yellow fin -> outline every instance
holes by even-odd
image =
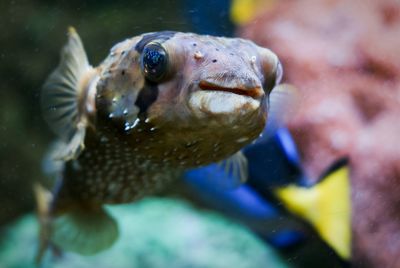
[[[257,16],[261,12],[259,11],[264,11],[268,8],[272,7],[276,0],[233,0],[231,6],[230,13],[230,17],[232,21],[236,24],[244,24],[249,22]]]
[[[80,94],[83,89],[82,81],[87,74],[92,68],[89,63],[81,41],[74,28],[70,27],[68,33],[68,40],[62,51],[60,63],[56,69],[47,79],[43,87],[41,96],[42,104],[42,109],[44,117],[52,130],[64,141],[68,143],[72,140],[73,144],[69,146],[76,151],[83,143],[82,128],[78,127],[86,122],[79,113],[78,105]],[[79,137],[79,141],[75,140]]]
[[[349,259],[351,255],[351,211],[350,194],[349,171],[347,166],[343,166],[330,173],[317,184],[310,188],[300,187],[295,185],[291,185],[274,190],[276,195],[290,212],[302,218],[311,224],[319,234],[337,253],[341,257],[345,260]]]

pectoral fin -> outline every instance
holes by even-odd
[[[248,177],[248,164],[247,159],[243,153],[240,151],[230,157],[218,163],[218,167],[224,172],[225,176],[223,176],[225,180],[224,181],[220,181],[217,183],[221,185],[225,188],[234,188],[247,181]]]
[[[267,127],[270,128],[269,132],[274,133],[276,129],[282,126],[286,123],[288,119],[296,109],[297,107],[299,96],[298,89],[292,85],[283,83],[276,86],[271,92],[269,96],[268,124]]]
[[[76,129],[74,134],[68,142],[69,143],[60,143],[57,149],[53,151],[53,155],[52,156],[54,160],[61,160],[66,161],[77,158],[77,156],[81,153],[84,148],[84,141],[86,130],[86,125],[82,124],[78,124],[78,126]]]
[[[76,156],[78,152],[83,149],[84,130],[86,125],[86,121],[81,111],[79,111],[79,100],[85,87],[83,81],[92,68],[89,64],[88,60],[81,41],[74,28],[70,27],[68,34],[68,41],[62,50],[60,64],[56,69],[48,78],[43,87],[41,96],[42,102],[42,109],[44,117],[50,127],[62,140],[68,144],[67,150],[64,154],[64,158],[72,158]]]

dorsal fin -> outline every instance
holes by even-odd
[[[68,33],[68,41],[61,53],[61,59],[59,64],[55,71],[50,75],[43,86],[42,95],[42,109],[45,119],[53,131],[61,138],[67,142],[71,139],[76,131],[79,122],[78,107],[78,97],[80,89],[80,82],[84,74],[88,72],[91,68],[88,62],[87,57],[80,39],[74,28],[70,27]]]
[[[59,64],[55,71],[49,76],[43,87],[42,94],[42,109],[45,119],[51,128],[62,140],[66,142],[73,152],[69,152],[69,156],[74,155],[83,144],[84,133],[81,132],[85,127],[81,125],[84,121],[82,116],[79,112],[78,106],[79,96],[83,89],[82,80],[88,72],[92,69],[89,63],[81,41],[77,33],[74,28],[70,27],[68,33],[68,40],[61,53],[61,59]],[[75,144],[70,144],[72,142]]]

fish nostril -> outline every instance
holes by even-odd
[[[217,62],[217,59],[213,59],[212,62],[215,63]]]

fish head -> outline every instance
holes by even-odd
[[[154,119],[158,118],[160,123],[164,122],[188,124],[196,123],[199,127],[208,126],[214,122],[217,128],[221,123],[228,126],[240,124],[241,121],[250,117],[265,117],[267,110],[267,97],[279,79],[281,71],[279,60],[275,54],[269,50],[258,46],[247,40],[236,38],[227,38],[197,35],[188,33],[175,33],[170,37],[155,34],[153,38],[143,39],[135,47],[140,51],[139,66],[147,84],[157,91],[157,97],[147,110],[147,116]]]
[[[221,140],[231,139],[235,140],[242,139],[244,143],[233,147],[229,152],[233,153],[246,143],[250,142],[260,134],[265,125],[268,108],[268,96],[275,85],[279,82],[282,71],[278,57],[268,49],[260,47],[250,41],[238,38],[228,38],[173,32],[156,32],[142,35],[118,44],[112,49],[108,60],[103,64],[101,77],[97,87],[96,107],[112,120],[122,120],[126,131],[133,131],[140,122],[151,123],[153,129],[162,129],[176,140],[180,134],[185,141],[189,137],[194,140],[200,140],[218,133]]]

